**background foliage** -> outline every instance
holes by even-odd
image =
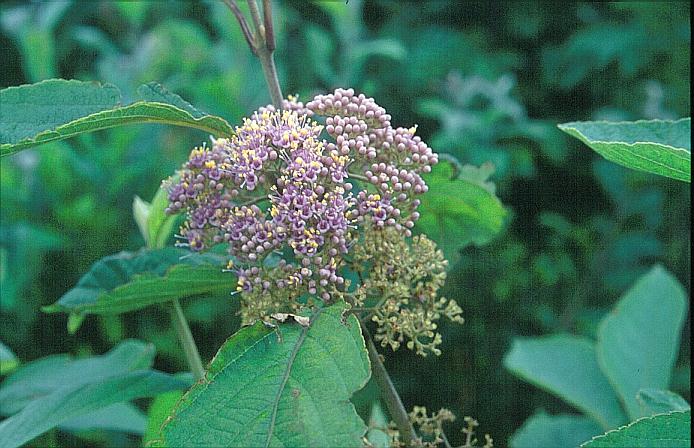
[[[457,300],[465,311],[466,325],[443,327],[443,356],[411,362],[412,352],[388,354],[386,363],[407,406],[447,407],[459,414],[474,414],[501,445],[539,407],[553,414],[572,410],[566,403],[513,377],[501,364],[513,337],[565,332],[594,340],[600,320],[636,279],[658,261],[690,291],[690,196],[687,184],[628,170],[605,160],[556,128],[556,124],[576,120],[674,118],[690,115],[690,3],[663,2],[614,4],[511,2],[492,6],[485,3],[368,1],[314,2],[298,1],[276,2],[277,62],[284,91],[305,98],[338,86],[352,87],[374,98],[391,113],[395,124],[419,123],[418,133],[438,152],[453,154],[464,163],[493,163],[497,193],[512,213],[504,233],[484,247],[471,246],[456,255],[444,294]],[[0,268],[2,320],[0,339],[24,362],[52,353],[104,353],[126,336],[154,343],[158,354],[153,367],[168,372],[186,368],[165,311],[153,306],[134,315],[87,317],[78,333],[68,336],[64,314],[46,315],[38,310],[62,297],[99,258],[124,250],[135,251],[144,244],[132,215],[133,195],[152,199],[161,179],[171,174],[205,133],[162,126],[136,126],[81,136],[3,158],[0,167]],[[0,79],[3,88],[53,77],[108,81],[121,89],[123,105],[138,100],[137,86],[156,80],[205,111],[234,122],[269,101],[257,62],[248,50],[236,23],[222,2],[55,2],[5,2],[0,8],[0,39],[5,63]],[[237,304],[223,292],[183,304],[204,358],[208,360],[238,326]],[[689,338],[684,336],[671,389],[690,400]],[[138,439],[109,430],[90,434],[93,445],[136,443]],[[45,435],[67,446],[75,441],[68,432]],[[367,386],[362,401],[374,390]],[[452,442],[463,439],[451,431]]]

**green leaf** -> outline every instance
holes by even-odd
[[[55,30],[61,20],[72,5],[70,2],[52,2],[46,4],[41,8],[35,8],[30,4],[7,8],[7,3],[3,9],[3,13],[0,17],[3,32],[11,36],[21,51],[21,61],[26,77],[32,81],[37,81],[55,76],[56,68],[56,41]]]
[[[426,182],[430,190],[422,197],[420,209],[421,216],[417,223],[417,228],[436,242],[442,250],[445,256],[452,264],[457,258],[460,249],[470,244],[482,245],[488,242],[503,229],[506,212],[501,202],[494,194],[494,185],[487,180],[493,171],[493,167],[489,163],[479,168],[468,165],[461,167],[445,158],[440,163],[433,167],[432,172],[424,176]]]
[[[12,371],[19,365],[19,361],[14,354],[11,349],[4,344],[5,343],[0,342],[0,375],[7,375]]]
[[[0,388],[0,414],[5,415],[14,414],[23,408],[30,402],[36,399],[45,397],[62,387],[77,387],[113,376],[122,375],[137,370],[147,369],[152,366],[155,354],[154,346],[137,340],[125,340],[104,355],[80,359],[76,359],[64,354],[48,356],[26,364],[5,379]]]
[[[71,419],[57,426],[62,430],[78,433],[97,429],[104,430],[122,432],[133,434],[143,435],[147,422],[146,416],[135,406],[126,402],[122,402],[113,404],[89,413]]]
[[[637,394],[637,400],[641,406],[642,414],[647,416],[675,411],[685,411],[690,409],[690,405],[682,397],[675,393],[667,390],[651,389],[641,389]]]
[[[260,323],[244,328],[227,340],[211,363],[205,379],[186,393],[162,429],[163,443],[167,446],[281,446],[360,447],[366,428],[349,399],[353,392],[363,387],[369,378],[370,370],[364,342],[358,320],[353,316],[342,318],[346,307],[343,302],[315,312],[307,328],[295,322],[287,322],[275,330]]]
[[[495,169],[493,164],[488,162],[478,167],[469,164],[460,166],[458,177],[480,186],[493,195],[496,193],[496,185],[488,179],[494,174]]]
[[[18,447],[43,433],[68,420],[108,406],[112,404],[139,398],[154,396],[169,391],[186,387],[187,383],[167,374],[150,370],[139,370],[115,377],[108,378],[76,387],[61,387],[42,399],[33,400],[18,413],[0,422],[0,440],[3,440],[3,447],[8,448]]]
[[[222,259],[213,255],[201,255],[175,248],[167,248],[152,250],[141,250],[137,252],[122,252],[105,258],[95,263],[74,288],[70,290],[55,303],[42,309],[46,312],[68,312],[73,314],[102,314],[107,315],[118,314],[136,310],[155,304],[188,297],[226,293],[233,289],[235,279],[233,275],[222,271]]]
[[[596,351],[599,365],[621,398],[632,420],[645,415],[636,397],[639,390],[644,388],[667,389],[679,348],[679,340],[686,313],[687,297],[682,287],[676,279],[660,266],[656,266],[648,273],[639,279],[633,287],[624,295],[615,308],[601,323],[598,330]]]
[[[663,448],[686,448],[691,447],[691,411],[673,412],[639,419],[626,426],[597,437],[581,445],[582,448],[631,448],[635,447],[646,448],[658,447]]]
[[[89,358],[74,359],[66,355],[54,355],[28,363],[8,377],[0,388],[0,415],[13,415],[0,423],[0,438],[3,442],[3,447],[20,445],[56,426],[73,431],[96,428],[140,432],[144,427],[140,412],[128,405],[113,406],[137,398],[167,391],[186,388],[190,382],[149,369],[154,361],[154,346],[135,340],[125,340],[106,354]]]
[[[504,359],[505,367],[521,378],[543,389],[560,397],[590,416],[605,429],[614,428],[627,421],[616,394],[606,378],[600,370],[597,361],[593,342],[587,339],[568,335],[553,335],[544,337],[515,339],[511,349]]]
[[[156,397],[152,402],[148,411],[147,424],[142,443],[144,447],[160,438],[160,430],[163,424],[172,411],[177,402],[182,398],[184,392],[178,391],[171,391]]]
[[[573,122],[559,125],[560,129],[580,140],[607,159],[629,168],[689,182],[691,175],[691,118],[684,118],[676,121],[658,120],[627,122]]]
[[[526,420],[522,427],[513,434],[509,441],[509,446],[513,448],[536,448],[541,447],[564,448],[575,448],[582,442],[602,431],[600,427],[590,418],[583,416],[563,414],[559,415],[549,415],[541,411]]]
[[[216,136],[229,136],[233,134],[233,128],[222,118],[201,113],[175,95],[163,93],[163,87],[157,98],[158,102],[142,101],[125,106],[121,105],[121,94],[114,85],[72,80],[52,79],[33,84],[7,88],[0,91],[0,102],[3,106],[0,110],[0,157],[40,144],[72,137],[84,133],[130,124],[152,123],[169,124],[199,129]],[[151,97],[156,88],[149,86],[141,90]]]
[[[94,82],[71,81],[52,79],[33,84],[7,88],[0,91],[0,143],[2,143],[2,154],[9,150],[5,148],[5,144],[15,144],[84,117],[106,110],[115,108],[119,105],[121,98],[119,90],[111,84],[101,84]]]

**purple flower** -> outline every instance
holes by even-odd
[[[422,177],[438,160],[436,155],[415,133],[416,128],[392,128],[390,115],[372,99],[348,89],[337,89],[331,94],[317,96],[305,105],[294,98],[285,101],[284,110],[278,112],[271,106],[261,108],[239,126],[231,138],[212,139],[212,145],[195,148],[169,189],[169,213],[186,212],[188,217],[180,232],[192,250],[203,250],[220,243],[228,244],[228,253],[244,265],[237,269],[240,290],[248,294],[265,293],[273,288],[288,288],[327,300],[346,283],[339,273],[345,255],[359,237],[359,226],[367,222],[372,230],[391,226],[409,236],[417,218],[418,196],[428,190]],[[273,252],[283,256],[280,267],[267,267],[266,259]],[[320,117],[325,125],[318,124],[311,117]],[[362,190],[352,194],[354,185]]]

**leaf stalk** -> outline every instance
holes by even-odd
[[[205,370],[195,342],[192,335],[190,328],[179,301],[176,299],[171,302],[171,308],[172,322],[185,354],[186,359],[190,369],[196,381],[204,378]]]

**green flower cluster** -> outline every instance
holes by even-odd
[[[389,346],[395,351],[406,341],[407,348],[423,356],[432,353],[439,355],[441,351],[436,347],[442,343],[441,335],[436,331],[438,327],[437,321],[444,316],[457,323],[463,323],[462,311],[456,302],[438,296],[438,291],[445,283],[447,262],[434,243],[423,235],[415,236],[409,243],[403,234],[389,227],[364,232],[364,239],[354,248],[353,267],[364,281],[355,294],[358,304],[376,301],[371,319],[377,324],[377,331],[373,338],[384,346]]]
[[[421,437],[413,440],[410,446],[417,448],[434,448],[445,447],[449,448],[452,446],[445,433],[443,427],[444,423],[450,423],[456,420],[455,414],[448,409],[442,408],[438,411],[429,413],[426,407],[420,406],[414,406],[413,410],[408,414],[410,422],[417,428],[417,432]],[[493,438],[488,434],[484,434],[484,445],[477,445],[481,442],[476,438],[475,431],[479,424],[476,419],[467,416],[463,418],[465,425],[461,430],[465,438],[464,443],[456,448],[493,448]],[[400,435],[396,425],[391,421],[387,428],[376,428],[386,433],[389,439],[389,445],[393,448],[402,448],[406,446],[400,439]],[[370,448],[372,445],[365,445]]]

